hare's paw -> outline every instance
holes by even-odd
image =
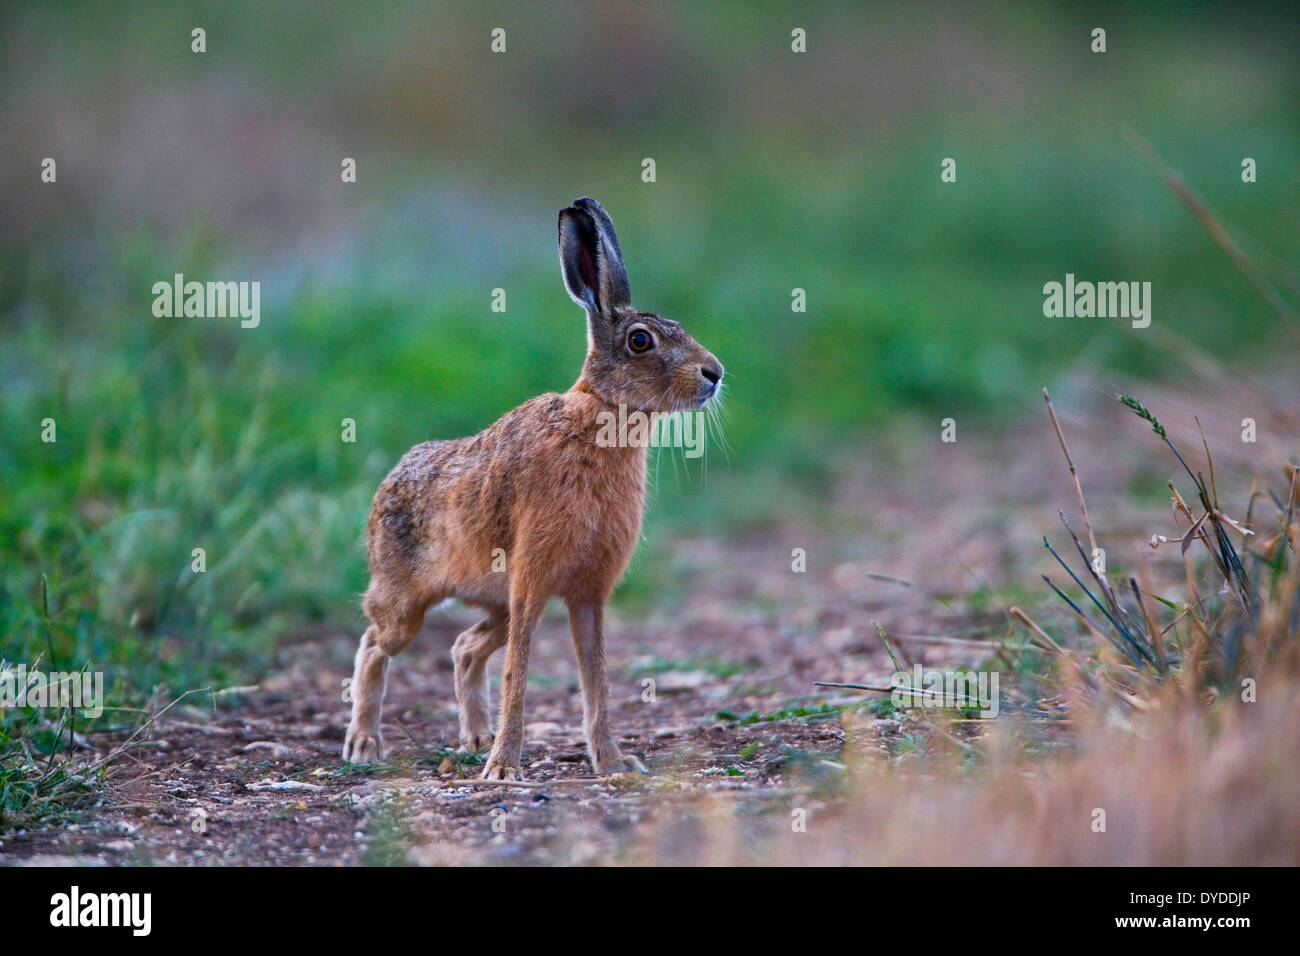
[[[489,756],[482,777],[483,779],[496,780],[523,780],[521,768],[517,765],[522,761],[516,756],[512,762],[503,757],[498,756],[495,752]]]
[[[594,766],[596,774],[603,776],[624,773],[631,773],[648,774],[649,772],[643,763],[636,757],[629,755],[625,755],[616,751],[614,754],[596,760]]]
[[[474,732],[462,731],[460,737],[460,748],[467,753],[477,753],[492,746],[495,736],[489,731]]]
[[[383,759],[383,747],[382,738],[378,731],[368,732],[362,730],[351,724],[346,733],[342,756],[345,761],[358,764],[365,764],[379,761]]]

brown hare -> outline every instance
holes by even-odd
[[[631,307],[628,280],[612,221],[597,201],[582,197],[560,212],[558,225],[561,272],[569,295],[586,310],[588,349],[579,379],[567,392],[546,394],[522,404],[475,437],[418,444],[404,456],[376,491],[366,529],[371,580],[362,604],[370,621],[355,658],[352,713],[343,748],[343,759],[360,763],[382,759],[381,711],[389,660],[412,642],[430,606],[452,596],[486,611],[486,617],[455,640],[452,651],[462,747],[473,752],[492,744],[483,778],[520,779],[524,698],[531,637],[548,598],[559,597],[566,603],[580,672],[585,731],[592,764],[597,774],[645,770],[640,761],[621,752],[609,724],[603,609],[636,546],[642,521],[648,441],[597,441],[609,414],[669,412],[702,408],[720,389],[724,367],[677,323]],[[492,652],[505,645],[501,713],[495,739],[491,728],[486,664]]]

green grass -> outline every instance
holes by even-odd
[[[668,659],[655,655],[644,662],[638,662],[632,669],[629,675],[638,677],[648,674],[660,674],[672,672],[688,672],[701,671],[723,680],[754,669],[753,665],[721,660],[711,656],[701,655],[683,659]]]
[[[791,706],[764,713],[755,709],[739,715],[727,710],[720,710],[714,714],[714,719],[733,723],[744,728],[759,723],[799,720],[821,721],[836,716],[847,709],[846,705],[815,705],[813,706]]]

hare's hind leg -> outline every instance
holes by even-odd
[[[397,613],[379,604],[372,587],[365,600],[365,610],[374,622],[363,635],[356,655],[351,689],[353,706],[343,748],[343,759],[355,763],[367,763],[383,759],[384,752],[380,726],[389,660],[406,647],[418,632],[423,622],[424,613],[431,601],[404,604]]]
[[[458,636],[452,647],[460,725],[460,743],[465,750],[472,753],[490,746],[493,741],[489,712],[490,708],[486,666],[491,654],[507,642],[508,611],[503,607],[490,608],[487,617]]]
[[[383,758],[383,748],[380,730],[380,717],[386,681],[388,658],[377,646],[378,627],[372,623],[363,635],[356,655],[351,687],[352,715],[345,737],[343,760],[357,763],[368,763]]]

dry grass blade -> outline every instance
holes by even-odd
[[[1097,545],[1077,469],[1068,448],[1066,441],[1047,389],[1043,388],[1043,395],[1053,427],[1073,481],[1084,524],[1092,551],[1096,553]]]
[[[1230,235],[1211,212],[1206,204],[1186,180],[1163,162],[1148,143],[1134,132],[1126,131],[1126,137],[1131,145],[1155,171],[1220,249],[1278,315],[1294,343],[1300,347],[1300,334],[1297,330],[1295,314],[1279,294],[1264,278]]]
[[[906,669],[900,662],[888,640],[886,633],[881,624],[877,620],[872,620],[872,624],[877,631],[887,651],[896,671],[902,671]]]

